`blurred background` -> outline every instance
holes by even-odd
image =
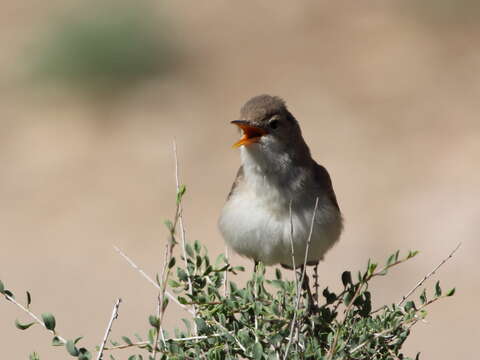
[[[282,96],[299,121],[315,158],[329,169],[347,223],[341,240],[320,266],[321,282],[332,289],[339,288],[341,271],[363,269],[369,256],[383,262],[394,250],[421,250],[416,258],[375,283],[376,304],[396,302],[460,242],[464,245],[438,273],[444,288],[457,287],[456,295],[432,306],[427,323],[418,323],[404,349],[409,355],[421,352],[424,359],[474,358],[473,345],[479,338],[477,306],[480,293],[479,272],[475,262],[480,251],[480,120],[480,46],[480,3],[473,0],[373,1],[360,3],[332,1],[226,3],[214,0],[199,4],[180,0],[173,2],[137,1],[133,2],[33,0],[26,2],[2,0],[0,45],[0,278],[21,300],[24,289],[32,292],[34,313],[54,312],[60,335],[69,338],[84,335],[82,342],[90,347],[100,343],[116,297],[124,299],[111,338],[146,332],[148,315],[155,312],[156,290],[114,252],[112,245],[119,246],[151,275],[160,269],[166,235],[163,220],[174,215],[175,187],[172,141],[177,140],[181,179],[187,186],[184,215],[189,240],[201,239],[214,257],[225,249],[216,227],[216,220],[239,164],[238,150],[230,148],[239,135],[228,122],[237,118],[240,106],[253,95],[267,93]],[[66,359],[66,350],[50,347],[50,335],[38,326],[22,333],[13,326],[14,319],[29,320],[18,308],[2,300],[0,304],[2,358],[25,359],[35,349],[43,359]],[[187,315],[172,307],[166,321],[171,326]],[[231,255],[232,263],[250,266],[247,260]]]

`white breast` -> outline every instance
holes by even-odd
[[[292,266],[291,239],[291,230],[289,209],[290,199],[294,199],[295,205],[292,212],[293,240],[296,266],[303,263],[307,241],[313,214],[315,199],[298,204],[299,195],[292,192],[286,188],[280,188],[268,180],[255,165],[244,160],[245,180],[226,202],[219,220],[219,228],[226,242],[234,251],[243,256],[271,265],[279,263]],[[315,219],[313,232],[307,261],[321,260],[326,251],[338,240],[341,230],[341,219],[339,214],[330,203],[321,200]]]

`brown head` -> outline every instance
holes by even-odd
[[[232,121],[232,123],[238,126],[243,132],[243,136],[238,142],[234,144],[234,147],[245,146],[260,142],[263,137],[263,142],[270,143],[268,142],[276,141],[286,146],[303,140],[298,122],[288,110],[284,101],[279,97],[267,95],[260,95],[252,98],[243,105],[240,111],[241,120]]]

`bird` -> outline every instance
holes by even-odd
[[[240,109],[240,120],[230,121],[241,130],[243,137],[232,146],[240,150],[241,165],[220,214],[218,225],[220,232],[229,248],[241,256],[252,259],[255,265],[260,262],[267,266],[279,264],[284,268],[297,269],[305,263],[309,265],[316,265],[323,259],[326,252],[339,240],[343,227],[343,219],[328,171],[314,160],[302,134],[298,121],[287,108],[285,101],[280,97],[268,95],[258,95],[247,101]]]

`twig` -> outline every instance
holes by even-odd
[[[305,275],[309,249],[313,232],[316,214],[317,212],[319,199],[317,196],[315,203],[315,205],[312,217],[311,224],[306,246],[303,266],[302,273],[300,281],[300,285],[296,284],[297,291],[297,295],[294,314],[291,325],[289,340],[285,351],[284,360],[288,359],[289,350],[293,340],[293,334],[295,330],[296,326],[296,320],[300,302],[300,294],[299,296],[300,291],[299,287],[303,283]],[[295,273],[297,271],[294,269]],[[296,273],[295,276],[296,279]]]
[[[294,230],[293,226],[292,205],[292,200],[290,200],[289,207],[289,211],[290,231],[290,241],[291,245],[292,265],[294,273],[294,277],[296,293],[296,296],[298,299],[299,295],[299,289],[297,275],[296,271],[295,256],[294,247],[293,234]]]
[[[101,346],[97,356],[97,360],[101,360],[103,356],[103,352],[109,335],[111,331],[111,330],[114,320],[118,318],[118,309],[122,300],[120,299],[122,298],[118,298],[115,303],[112,312],[112,314],[105,332]]]
[[[228,267],[227,267],[224,272],[223,286],[224,294],[225,299],[228,295]],[[228,247],[229,246],[225,246],[225,260],[228,265],[229,260]]]
[[[413,294],[418,288],[422,286],[425,281],[429,278],[434,275],[437,270],[442,266],[451,258],[452,258],[455,253],[460,247],[462,243],[459,243],[450,253],[447,257],[442,260],[435,268],[426,275],[423,278],[423,279],[418,282],[415,287],[410,290],[407,294],[403,296],[401,300],[397,305],[397,306],[401,306],[405,301],[405,300]]]
[[[253,306],[254,316],[254,322],[255,334],[254,332],[255,339],[255,343],[259,343],[258,334],[258,315],[256,309],[256,304],[258,300],[258,293],[257,289],[258,281],[258,273],[257,275],[259,263],[258,265],[258,262],[255,266],[255,271],[253,275],[254,277],[254,284],[253,282],[254,290],[254,302]]]
[[[183,210],[181,202],[179,205],[179,223],[181,238],[182,253],[184,260],[185,270],[187,275],[188,283],[188,293],[193,297],[193,287],[191,279],[191,275],[188,266],[186,247],[185,230],[183,222]],[[173,140],[173,149],[175,165],[175,171],[176,189],[178,194],[180,187],[178,159],[176,142],[177,141]],[[197,312],[196,305],[192,304],[191,312],[194,318],[198,317],[197,316]],[[193,327],[195,337],[197,334],[197,327],[194,321]]]
[[[160,289],[160,286],[147,274],[135,263],[134,263],[132,259],[127,256],[123,251],[116,246],[114,244],[114,248],[117,253],[118,253],[128,262],[130,266],[139,272],[146,280],[152,284],[155,288]],[[170,292],[166,291],[166,295],[174,302],[179,306],[186,311],[187,311],[193,315],[192,311],[186,306],[180,303]]]
[[[318,262],[317,262],[314,267],[314,282],[315,296],[315,300],[317,303],[318,305],[319,291],[318,273]]]
[[[48,331],[50,332],[63,343],[66,344],[67,342],[64,338],[59,335],[53,330],[48,329],[43,321],[37,316],[28,309],[23,306],[23,305],[19,303],[12,297],[7,294],[4,293],[5,298],[17,306],[26,313],[34,320]]]
[[[225,336],[230,334],[220,333],[216,333],[216,334],[196,336],[191,337],[179,338],[173,338],[165,339],[165,342],[180,342],[193,341],[204,340],[213,337],[220,337]],[[149,345],[151,343],[148,341],[142,341],[138,342],[135,342],[118,345],[104,348],[104,351],[119,350],[128,348],[133,347],[140,347]]]
[[[306,269],[308,258],[309,249],[311,242],[311,238],[312,238],[315,219],[318,208],[318,205],[319,199],[317,196],[316,200],[313,214],[311,222],[310,230],[309,235],[307,241],[305,253],[301,279],[300,283],[301,285],[299,286],[303,286],[303,282],[305,277]],[[298,308],[298,303],[297,305],[297,310]]]
[[[225,331],[225,334],[228,334],[232,336],[238,345],[242,350],[246,355],[247,350],[246,349],[241,343],[239,339],[235,335],[235,333],[231,332],[230,332],[220,323],[217,320],[213,319],[213,320],[219,327]]]
[[[162,323],[166,307],[164,300],[166,292],[167,282],[171,271],[170,263],[173,257],[173,250],[177,242],[175,236],[177,226],[181,220],[181,203],[183,194],[180,194],[177,190],[177,197],[175,213],[173,223],[169,227],[169,238],[166,245],[164,263],[161,276],[159,283],[160,288],[158,298],[158,306],[157,310],[158,320],[157,332],[152,353],[153,360],[155,360],[157,349],[158,340],[161,332],[163,337]]]

